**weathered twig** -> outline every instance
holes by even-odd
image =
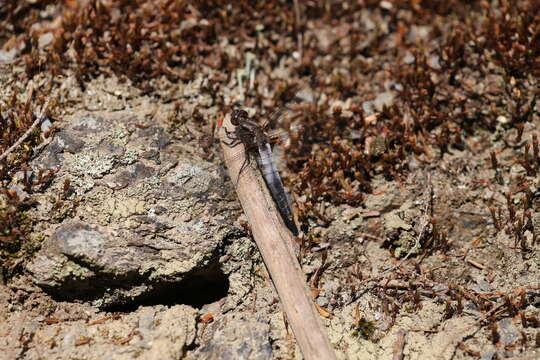
[[[284,311],[305,359],[337,359],[313,303],[310,293],[306,285],[300,266],[293,253],[292,246],[294,238],[283,222],[267,191],[263,181],[254,168],[248,166],[243,169],[240,177],[237,182],[237,193],[244,211],[249,221],[254,238],[280,298]],[[245,157],[235,155],[243,150],[243,145],[232,146],[222,143],[228,139],[221,128],[220,136],[227,166],[232,179],[237,179]],[[228,115],[222,125],[230,131],[234,131]]]
[[[403,352],[405,346],[406,334],[405,330],[401,329],[397,331],[396,337],[397,337],[392,348],[393,348],[393,355],[392,360],[403,360],[403,356],[404,356]]]
[[[46,112],[49,104],[50,98],[46,100],[45,104],[44,104],[40,113],[27,131],[8,149],[2,154],[0,156],[0,161],[4,159],[21,144],[27,138],[37,125],[43,121]]]

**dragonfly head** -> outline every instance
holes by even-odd
[[[238,126],[242,121],[247,119],[248,117],[248,115],[246,111],[242,110],[234,110],[231,116],[231,122],[234,126]]]

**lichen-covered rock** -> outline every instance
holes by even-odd
[[[49,234],[35,258],[27,267],[35,283],[59,299],[92,301],[94,305],[104,307],[135,303],[164,296],[170,288],[189,281],[194,276],[204,282],[204,276],[215,279],[218,260],[227,239],[239,235],[239,230],[233,226],[234,212],[238,210],[230,186],[225,180],[222,168],[209,162],[196,162],[185,158],[185,148],[171,142],[162,127],[141,125],[135,112],[126,111],[118,113],[76,115],[32,163],[33,170],[52,167],[58,170],[53,183],[41,196],[34,216],[41,220],[44,233]]]

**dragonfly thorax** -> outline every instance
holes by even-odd
[[[235,126],[237,126],[242,122],[246,120],[248,120],[248,115],[246,111],[244,110],[234,110],[231,116],[231,123]]]

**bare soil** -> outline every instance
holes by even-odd
[[[244,108],[261,121],[284,109],[274,127],[291,131],[290,143],[283,153],[283,178],[294,199],[296,219],[304,235],[298,240],[301,264],[332,343],[340,359],[540,359],[540,216],[539,147],[540,5],[535,1],[463,1],[247,2],[127,2],[123,1],[8,1],[1,13],[0,125],[3,133],[0,155],[22,137],[48,98],[47,117],[17,149],[0,161],[0,271],[0,359],[181,359],[302,359],[279,305],[279,301],[234,197],[232,182],[224,177],[214,125],[234,108]],[[88,231],[100,233],[67,250],[61,245]],[[100,246],[85,241],[105,238]]]

